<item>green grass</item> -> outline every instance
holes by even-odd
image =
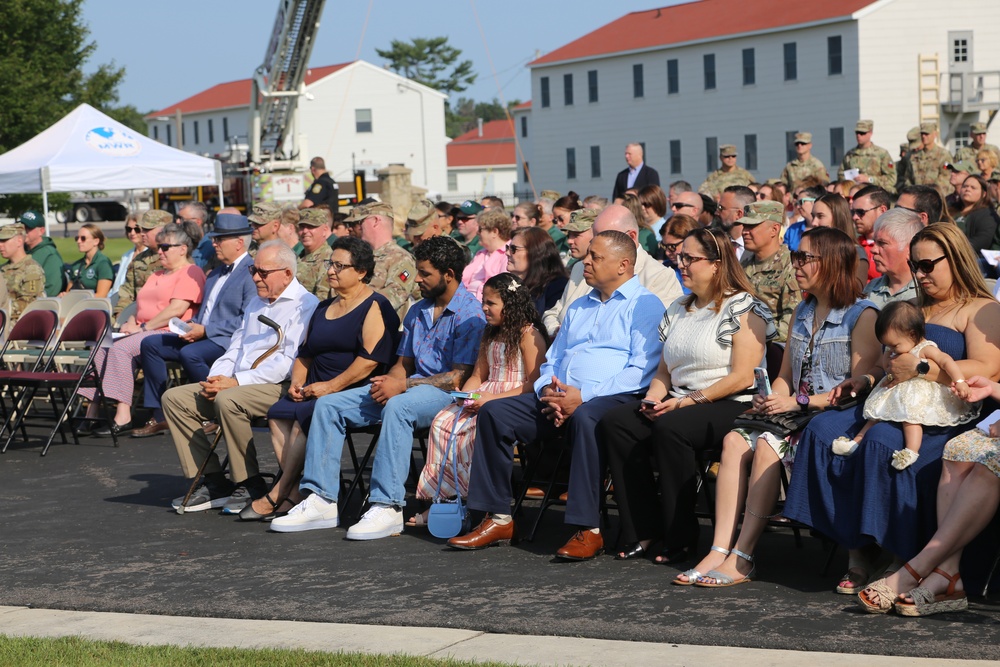
[[[105,242],[104,254],[111,260],[112,264],[117,264],[120,260],[122,255],[134,246],[127,238],[108,238]],[[79,252],[74,238],[68,238],[57,236],[52,238],[64,261],[71,264],[82,257],[82,253]]]
[[[53,638],[25,638],[0,636],[0,665],[15,665],[19,667],[50,667],[54,665],[88,667],[201,667],[211,665],[229,665],[273,667],[481,667],[501,667],[508,664],[496,662],[483,663],[394,655],[374,655],[358,653],[327,653],[298,650],[256,649],[183,648],[168,646],[137,646],[121,642],[92,641],[75,637]]]

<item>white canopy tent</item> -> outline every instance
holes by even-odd
[[[220,206],[224,206],[221,163],[217,160],[199,156],[169,147],[130,129],[87,104],[82,104],[62,119],[30,140],[0,156],[0,193],[42,193],[47,235],[49,223],[47,194],[53,192],[125,190],[148,188],[218,185]]]

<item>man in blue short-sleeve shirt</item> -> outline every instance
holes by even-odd
[[[407,478],[414,431],[429,426],[434,416],[453,401],[448,392],[464,384],[475,364],[485,323],[480,303],[460,283],[466,262],[464,249],[450,237],[434,237],[420,244],[414,251],[417,272],[416,280],[423,298],[409,310],[404,320],[404,333],[398,350],[399,360],[386,375],[374,377],[369,385],[324,396],[317,400],[308,436],[303,477],[299,486],[306,499],[283,517],[274,519],[270,528],[279,533],[336,527],[341,455],[347,429],[382,424],[373,462],[370,489],[370,510],[347,532],[347,539],[372,540],[399,533],[403,530],[404,483]]]

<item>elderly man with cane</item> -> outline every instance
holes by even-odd
[[[179,513],[199,511],[222,507],[225,513],[237,513],[250,501],[263,495],[267,490],[258,468],[251,427],[252,419],[265,417],[267,411],[287,388],[293,360],[318,300],[295,279],[297,259],[292,251],[280,241],[270,241],[261,245],[253,264],[249,268],[259,295],[248,305],[241,325],[234,333],[227,351],[213,365],[206,381],[172,388],[163,395],[162,404],[185,476],[196,479],[203,474],[201,485],[174,501],[173,506]],[[228,479],[205,429],[217,422],[227,446],[232,480]]]

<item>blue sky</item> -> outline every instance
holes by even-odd
[[[385,64],[374,50],[388,48],[392,39],[409,40],[416,37],[448,36],[450,44],[462,50],[462,59],[471,59],[479,79],[461,95],[486,101],[499,96],[497,81],[492,76],[486,49],[488,44],[504,99],[526,100],[530,95],[530,76],[524,65],[538,54],[549,52],[629,12],[676,4],[678,0],[532,0],[356,0],[349,2],[327,0],[310,64],[319,66],[361,59],[380,65]],[[133,0],[128,3],[86,0],[82,11],[97,47],[89,68],[112,61],[126,68],[126,78],[119,90],[122,104],[133,104],[142,112],[160,109],[217,83],[250,77],[261,61],[269,41],[278,5],[277,0]],[[485,45],[476,20],[477,13],[485,35]]]

